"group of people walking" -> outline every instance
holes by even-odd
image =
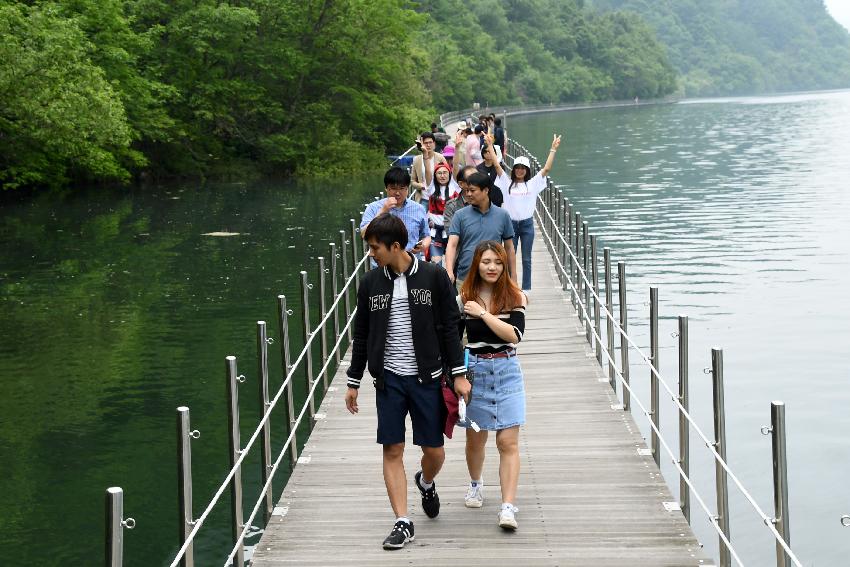
[[[561,137],[555,135],[544,168],[532,177],[528,158],[517,157],[508,173],[493,129],[488,130],[480,147],[482,162],[454,168],[437,150],[434,133],[425,131],[420,138],[421,155],[413,160],[412,173],[395,166],[383,176],[387,197],[367,206],[360,227],[375,268],[362,279],[358,294],[345,404],[352,414],[359,413],[358,394],[364,372],[368,369],[376,389],[377,441],[383,449],[383,477],[396,520],[382,547],[397,550],[415,537],[407,506],[407,479],[403,463],[406,415],[411,415],[413,443],[422,449],[421,468],[413,477],[427,517],[439,516],[440,502],[435,480],[445,460],[443,433],[447,431],[445,389],[467,404],[466,420],[458,423],[466,428],[466,458],[470,480],[464,500],[466,508],[482,508],[484,501],[483,467],[488,433],[495,430],[501,492],[498,526],[506,530],[518,529],[516,496],[519,474],[519,427],[525,423],[525,390],[516,348],[525,330],[525,313],[531,288],[531,250],[534,234],[532,216],[537,195],[544,189]],[[515,249],[522,244],[523,286],[518,286]]]

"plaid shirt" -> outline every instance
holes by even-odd
[[[404,223],[408,232],[408,241],[406,246],[406,250],[412,249],[418,241],[430,235],[426,211],[421,205],[407,198],[404,205],[401,209],[394,207],[389,210],[389,214],[399,217]],[[376,217],[386,201],[386,198],[369,204],[363,214],[360,226],[361,232]]]

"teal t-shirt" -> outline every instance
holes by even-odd
[[[458,279],[464,279],[470,268],[475,249],[480,242],[487,240],[494,240],[502,244],[504,240],[513,238],[514,232],[510,216],[503,208],[492,206],[483,214],[477,207],[467,206],[457,211],[452,219],[449,235],[457,235],[459,239],[455,274]]]

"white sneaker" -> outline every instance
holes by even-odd
[[[484,492],[484,487],[483,483],[474,484],[470,483],[465,499],[465,506],[469,508],[481,508],[483,505],[484,497],[483,490]]]
[[[498,516],[498,523],[501,528],[512,531],[518,529],[518,524],[515,515],[518,510],[516,507],[511,504],[505,503],[507,504],[503,504]]]

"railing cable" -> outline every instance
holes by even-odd
[[[767,516],[715,448],[715,443],[709,440],[687,410],[679,401],[678,393],[674,393],[646,354],[622,328],[609,309],[609,305],[600,298],[587,276],[572,248],[560,231],[555,228],[554,232],[566,248],[576,267],[577,271],[592,297],[603,308],[605,317],[609,317],[617,333],[627,341],[637,352],[669,394],[676,407],[694,429],[714,457],[731,478],[742,494],[756,512],[777,541],[798,567],[802,566],[787,543],[775,527],[773,519]],[[588,306],[584,304],[572,279],[559,258],[555,258],[560,271],[566,277],[570,287],[576,294],[578,304],[582,306],[583,316],[586,323],[591,323]],[[540,211],[535,210],[542,231],[550,247],[555,247]],[[539,203],[554,227],[559,226],[541,195],[538,198]],[[589,324],[593,335],[600,345],[609,361],[616,367],[610,355],[592,325]],[[623,385],[633,394],[632,390],[622,378],[622,374],[617,371]],[[529,151],[519,144],[515,144],[528,155]],[[735,554],[730,544],[726,546]],[[654,424],[650,418],[650,425],[655,429]],[[655,431],[661,439],[660,431]]]
[[[169,567],[177,567],[203,524],[223,494],[229,487],[229,483],[249,452],[254,442],[260,435],[273,410],[292,379],[299,364],[303,359],[307,350],[317,333],[313,331],[307,338],[300,354],[291,366],[290,370],[277,393],[272,400],[249,441],[239,452],[239,457],[210,501],[204,511],[194,522],[194,526]],[[369,255],[364,255],[352,271],[349,277],[328,312],[316,328],[318,329],[325,325],[343,297],[349,290],[358,272],[369,259]],[[303,407],[293,431],[297,429],[304,412]],[[313,390],[320,381],[316,380],[313,386]],[[356,308],[351,314],[356,313]],[[350,325],[350,320],[345,329]],[[305,399],[309,402],[309,396]],[[250,525],[250,521],[245,524]]]

